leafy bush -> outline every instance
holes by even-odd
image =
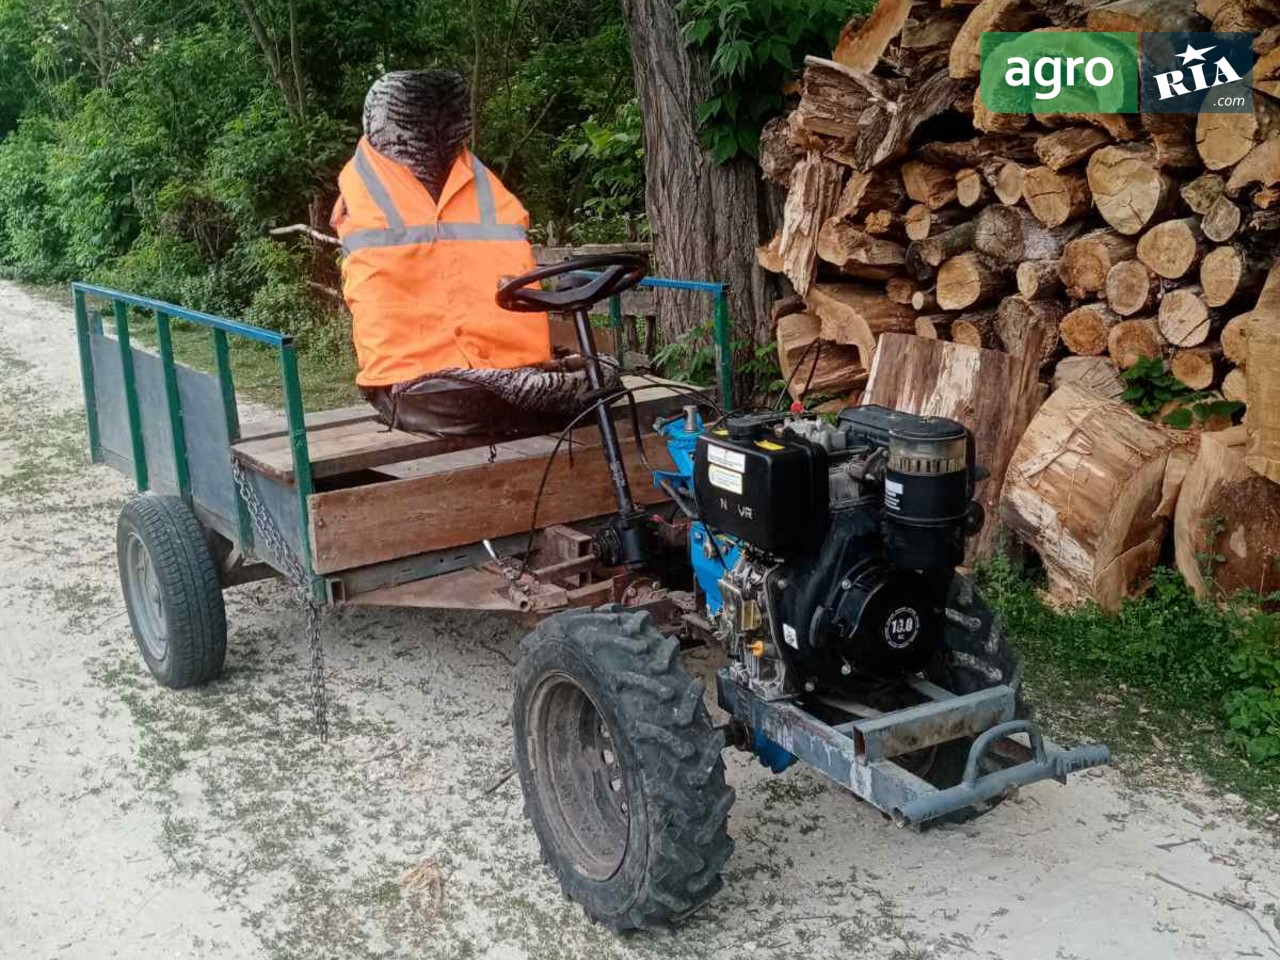
[[[1124,601],[1118,614],[1110,615],[1093,605],[1065,612],[1046,607],[1033,584],[1001,556],[982,569],[981,581],[990,601],[1003,615],[1009,635],[1022,646],[1076,672],[1141,689],[1164,706],[1183,708],[1214,718],[1225,731],[1227,741],[1256,763],[1280,761],[1280,614],[1264,612],[1257,598],[1242,595],[1223,605],[1198,600],[1175,571],[1156,569],[1151,590],[1146,595]]]
[[[1177,402],[1177,407],[1160,417],[1160,422],[1179,429],[1186,429],[1215,417],[1231,417],[1245,408],[1243,403],[1215,398],[1206,392],[1194,390],[1177,380],[1165,367],[1162,359],[1145,357],[1121,373],[1127,385],[1121,398],[1130,404],[1139,415],[1149,418],[1159,415],[1172,400]]]
[[[709,57],[713,95],[700,106],[699,115],[707,145],[721,163],[741,154],[757,156],[762,124],[784,110],[784,87],[800,67],[806,54],[829,56],[842,28],[852,15],[871,11],[875,0],[680,0],[679,11],[685,22],[684,35],[687,44]]]
[[[7,264],[14,275],[21,279],[39,282],[50,282],[67,278],[63,265],[64,238],[49,199],[46,184],[48,153],[53,137],[51,125],[42,119],[23,122],[19,130],[0,144],[0,263]]]
[[[576,166],[589,172],[590,197],[577,211],[569,239],[576,243],[597,243],[624,242],[633,238],[633,234],[646,235],[648,230],[644,215],[644,156],[641,119],[637,102],[633,99],[621,106],[610,124],[602,123],[593,116],[586,119],[575,132],[575,136],[560,146],[556,152]]]

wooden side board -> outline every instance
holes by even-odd
[[[533,520],[533,506],[549,455],[532,450],[527,456],[483,464],[465,463],[421,476],[311,495],[310,500],[310,533],[315,571],[324,574],[528,531]],[[572,465],[566,447],[554,458],[535,519],[539,528],[607,515],[617,510],[612,485],[602,450],[595,439],[574,449]],[[645,467],[631,439],[622,441],[631,488],[637,502],[646,506],[667,499],[652,484],[651,470],[673,468],[661,438],[649,436],[644,447],[650,464]]]

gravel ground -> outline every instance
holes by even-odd
[[[261,583],[229,591],[230,650],[225,676],[207,688],[175,694],[152,683],[134,647],[116,581],[113,524],[130,485],[107,468],[86,466],[71,311],[9,284],[0,288],[0,644],[0,957],[25,960],[120,957],[294,958],[471,957],[554,958],[826,957],[875,958],[1215,958],[1280,956],[1280,858],[1275,833],[1246,823],[1238,803],[1215,795],[1188,775],[1162,788],[1132,788],[1121,770],[1090,771],[1063,786],[1037,784],[979,821],[920,833],[895,829],[874,811],[802,768],[775,778],[739,754],[727,758],[738,800],[729,827],[737,843],[721,894],[674,933],[614,938],[566,903],[542,866],[515,780],[498,783],[508,767],[510,673],[520,630],[501,618],[416,611],[335,610],[325,627],[334,738],[322,748],[309,731],[301,614],[280,584]],[[710,670],[708,656],[693,656],[695,669]]]

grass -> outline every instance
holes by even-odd
[[[1220,605],[1196,600],[1177,573],[1157,569],[1150,593],[1126,602],[1114,616],[1091,605],[1065,612],[1046,605],[1039,585],[999,558],[980,573],[986,595],[1003,616],[1006,630],[1024,660],[1029,697],[1051,729],[1065,738],[1098,739],[1110,744],[1118,764],[1142,783],[1159,786],[1185,776],[1186,769],[1197,771],[1217,790],[1242,796],[1257,812],[1280,811],[1280,757],[1273,750],[1276,727],[1268,725],[1280,702],[1280,615],[1264,612],[1251,597]]]

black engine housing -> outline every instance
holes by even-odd
[[[724,427],[700,436],[695,456],[695,489],[704,523],[739,540],[745,566],[755,569],[777,654],[808,689],[845,690],[868,676],[892,678],[920,670],[937,647],[944,629],[946,600],[968,534],[980,525],[980,513],[972,502],[975,474],[972,435],[955,421],[866,406],[843,410],[836,423],[770,414],[731,418]]]

